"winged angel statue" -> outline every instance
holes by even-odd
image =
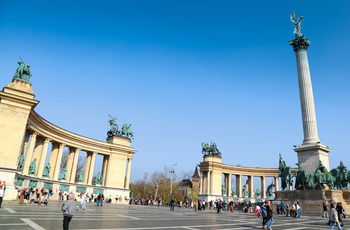
[[[301,22],[303,18],[303,16],[300,16],[296,21],[295,18],[295,13],[296,12],[292,11],[290,17],[291,22],[295,25],[293,33],[295,34],[295,37],[300,37],[302,36],[301,29]]]

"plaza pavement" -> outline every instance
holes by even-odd
[[[154,206],[104,204],[101,208],[92,203],[87,203],[87,210],[83,211],[77,211],[70,224],[70,230],[87,230],[91,229],[114,230],[169,230],[173,229],[198,230],[214,230],[218,229],[222,230],[237,229],[243,230],[248,229],[262,229],[261,218],[259,219],[251,213],[244,213],[240,210],[233,213],[224,211],[221,215],[212,210],[207,209],[196,213],[191,208],[183,209],[175,208],[175,211],[170,211],[168,206],[163,206],[159,207]],[[0,213],[0,229],[13,230],[51,230],[62,229],[63,216],[60,210],[63,202],[56,201],[50,202],[47,206],[34,204],[24,204],[20,205],[13,201],[4,201]],[[274,215],[275,221],[273,228],[275,230],[279,229],[288,230],[304,230],[329,229],[329,226],[325,224],[327,220],[321,217],[313,217],[303,216],[300,218],[293,218]],[[345,219],[344,220],[346,230],[350,222]]]

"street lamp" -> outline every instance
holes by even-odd
[[[170,194],[170,202],[172,199],[172,184],[173,174],[175,173],[174,169],[174,165],[175,166],[178,164],[173,164],[170,172],[171,174],[171,179]]]

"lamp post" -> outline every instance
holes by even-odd
[[[172,184],[173,174],[175,173],[174,169],[174,165],[175,166],[178,164],[173,164],[170,172],[171,174],[171,179],[170,194],[170,200],[172,200]]]

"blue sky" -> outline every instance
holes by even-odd
[[[288,41],[294,38],[293,25],[288,18],[292,10],[304,16],[301,32],[312,41],[308,54],[314,93],[319,136],[321,141],[332,149],[329,156],[331,168],[338,166],[341,159],[350,168],[349,148],[350,86],[349,74],[350,36],[350,4],[348,0],[333,1],[303,1],[299,0],[273,1],[250,0],[240,1],[140,1],[10,1],[0,0],[0,86],[6,86],[12,79],[20,55],[25,62],[31,65],[31,83],[37,99],[40,103],[35,110],[45,119],[60,127],[85,136],[104,141],[108,130],[108,114],[116,117],[119,125],[131,123],[136,137],[131,144],[137,152],[134,156],[131,181],[142,179],[144,172],[160,171],[176,163],[176,173],[192,171],[198,163],[202,161],[201,142],[215,142],[223,156],[223,163],[253,167],[278,167],[278,156],[280,152],[287,164],[294,167],[298,160],[292,146],[302,144],[303,136],[295,55]]]

